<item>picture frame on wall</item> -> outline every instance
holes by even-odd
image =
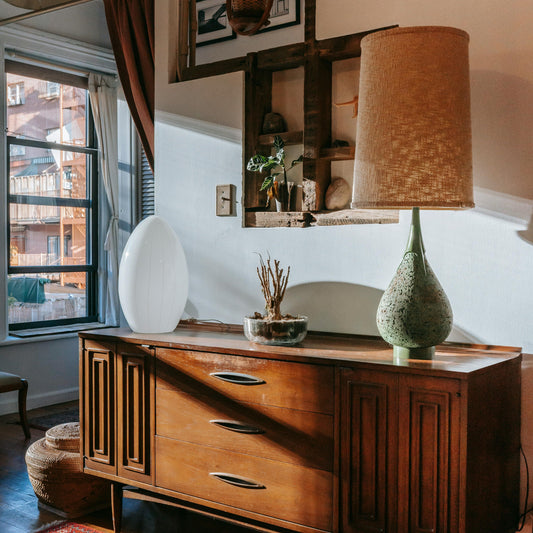
[[[198,25],[196,40],[196,46],[198,47],[221,42],[228,40],[235,39],[236,35],[229,23],[226,11],[226,0],[196,0],[196,10]]]
[[[300,0],[273,0],[273,4],[271,10],[269,18],[270,24],[258,32],[258,34],[291,26],[300,24]]]

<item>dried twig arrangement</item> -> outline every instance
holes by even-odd
[[[287,269],[287,273],[284,275],[284,269],[280,267],[280,261],[274,259],[274,266],[272,266],[270,257],[265,261],[259,253],[260,261],[260,266],[256,269],[261,285],[262,292],[265,299],[266,316],[264,318],[268,320],[281,320],[286,317],[281,316],[280,306],[285,294],[286,289],[290,272],[290,265]],[[257,312],[256,318],[262,317]]]

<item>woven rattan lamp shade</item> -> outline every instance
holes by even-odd
[[[459,209],[473,207],[472,163],[469,72],[468,55],[468,34],[461,30],[445,27],[409,27],[376,32],[365,37],[360,44],[362,49],[354,181],[352,208],[409,208],[414,207]]]

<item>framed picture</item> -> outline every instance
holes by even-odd
[[[269,19],[270,23],[267,27],[262,29],[257,33],[262,33],[286,27],[300,24],[300,0],[273,0],[273,4],[271,10]]]
[[[236,38],[236,36],[228,21],[226,10],[226,4],[225,0],[196,0],[196,5],[198,28],[196,43],[197,47],[220,42]]]

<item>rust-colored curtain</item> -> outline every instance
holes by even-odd
[[[106,18],[117,66],[119,75],[126,99],[151,168],[154,169],[154,13],[154,0],[104,0]]]

